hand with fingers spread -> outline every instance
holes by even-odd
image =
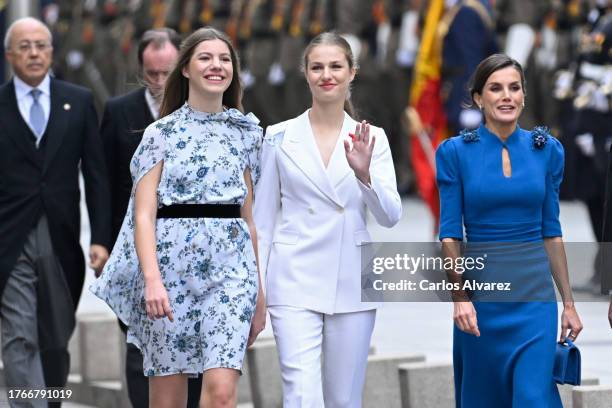
[[[370,174],[369,170],[372,157],[372,153],[375,145],[375,138],[373,135],[370,139],[370,125],[365,121],[363,121],[359,124],[357,124],[354,134],[349,134],[352,139],[352,149],[349,142],[345,139],[344,143],[345,151],[348,163],[358,179],[364,184],[369,185],[370,183]]]
[[[476,337],[480,337],[480,333],[477,322],[476,312],[474,307],[471,301],[455,301],[454,304],[454,308],[453,319],[458,328],[464,332],[475,335]]]
[[[561,315],[561,329],[559,342],[564,342],[566,338],[572,341],[575,341],[582,330],[583,326],[576,310],[573,303],[564,305],[564,309]]]
[[[154,278],[150,280],[145,280],[145,289],[144,293],[147,316],[153,320],[166,317],[172,322],[174,321],[173,314],[169,301],[168,293],[161,279],[162,278]]]

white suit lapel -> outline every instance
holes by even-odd
[[[328,177],[333,187],[336,188],[348,175],[353,174],[353,170],[349,167],[346,157],[344,145],[345,140],[351,141],[349,134],[349,132],[354,133],[357,122],[355,122],[346,112],[342,128],[337,143],[336,147],[330,159],[327,170]]]
[[[281,148],[310,181],[327,197],[332,201],[342,207],[342,205],[327,175],[317,147],[313,135],[308,116],[308,111],[295,119],[287,126]]]

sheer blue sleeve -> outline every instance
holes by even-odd
[[[151,124],[146,128],[141,141],[136,150],[131,160],[130,167],[134,189],[142,177],[147,173],[159,162],[163,160],[166,150],[165,136],[169,131],[173,123],[166,124],[161,121],[158,121]]]
[[[564,165],[564,149],[560,142],[552,136],[548,136],[548,143],[550,146],[550,153],[548,163],[546,178],[546,188],[545,197],[543,205],[542,222],[542,227],[543,237],[558,237],[562,236],[561,226],[559,220],[559,195],[560,185],[563,179]]]
[[[463,210],[463,191],[457,152],[455,147],[453,141],[449,139],[440,145],[436,153],[436,169],[437,173],[436,177],[440,198],[440,218],[439,239],[450,238],[461,240],[463,239],[463,226],[462,222]]]
[[[258,126],[254,126],[253,128],[243,134],[243,142],[245,147],[248,163],[248,167],[250,170],[252,182],[254,187],[258,182],[261,174],[261,158],[262,150],[263,132],[262,128]]]

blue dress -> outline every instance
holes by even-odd
[[[436,154],[437,176],[441,205],[440,239],[447,238],[463,239],[465,226],[466,240],[471,243],[532,243],[541,249],[543,238],[562,236],[559,220],[559,187],[563,176],[564,154],[561,144],[540,127],[530,131],[517,128],[504,143],[482,124],[478,129],[447,140],[441,145]],[[456,406],[462,408],[492,407],[535,408],[562,407],[558,391],[553,379],[553,368],[557,329],[557,307],[548,259],[542,250],[528,261],[523,257],[513,258],[513,264],[504,268],[504,276],[493,277],[500,281],[516,279],[529,297],[539,295],[535,301],[474,301],[481,337],[465,333],[454,327],[453,348]],[[507,178],[503,175],[502,152],[504,145],[508,150],[512,167],[512,176]],[[500,271],[492,267],[493,275]]]
[[[135,188],[140,179],[159,162],[164,161],[157,193],[159,206],[175,204],[242,204],[247,194],[243,173],[249,167],[254,185],[258,179],[262,132],[255,117],[232,109],[219,113],[197,112],[186,104],[175,112],[149,125],[130,165],[134,186],[126,215],[116,243],[101,276],[91,287],[92,292],[106,302],[128,327],[127,341],[136,345],[142,352],[145,376],[155,376],[177,374],[197,375],[208,369],[220,367],[241,370],[258,290],[258,278],[254,251],[248,227],[242,218],[174,218],[156,219],[157,257],[162,280],[167,290],[175,322],[170,322],[167,318],[152,320],[147,317],[144,302],[144,283],[134,245],[133,201]]]

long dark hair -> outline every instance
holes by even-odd
[[[524,95],[526,95],[525,84],[526,83],[523,68],[517,61],[504,54],[493,54],[481,61],[477,67],[471,79],[469,89],[472,105],[475,103],[474,96],[476,94],[482,95],[482,92],[488,78],[496,71],[509,67],[513,67],[519,72],[521,80],[521,85]]]
[[[238,57],[229,37],[225,33],[210,27],[204,27],[197,30],[187,37],[181,44],[176,65],[168,77],[165,85],[164,94],[160,109],[160,118],[168,115],[182,106],[189,96],[189,80],[182,73],[183,69],[188,65],[193,55],[195,49],[201,42],[211,40],[218,39],[224,42],[228,47],[232,61],[233,71],[232,81],[223,95],[222,101],[223,105],[229,108],[235,108],[241,111],[243,110],[241,101],[242,97],[242,86],[240,82],[240,66]]]
[[[312,39],[303,52],[301,70],[305,73],[308,67],[308,59],[311,52],[316,46],[323,45],[331,45],[340,47],[343,51],[347,60],[349,67],[349,69],[358,68],[356,61],[349,44],[341,35],[336,32],[323,32]],[[350,93],[350,87],[349,90],[349,94],[346,100],[345,99],[344,109],[353,119],[358,120],[356,111],[351,100]]]

